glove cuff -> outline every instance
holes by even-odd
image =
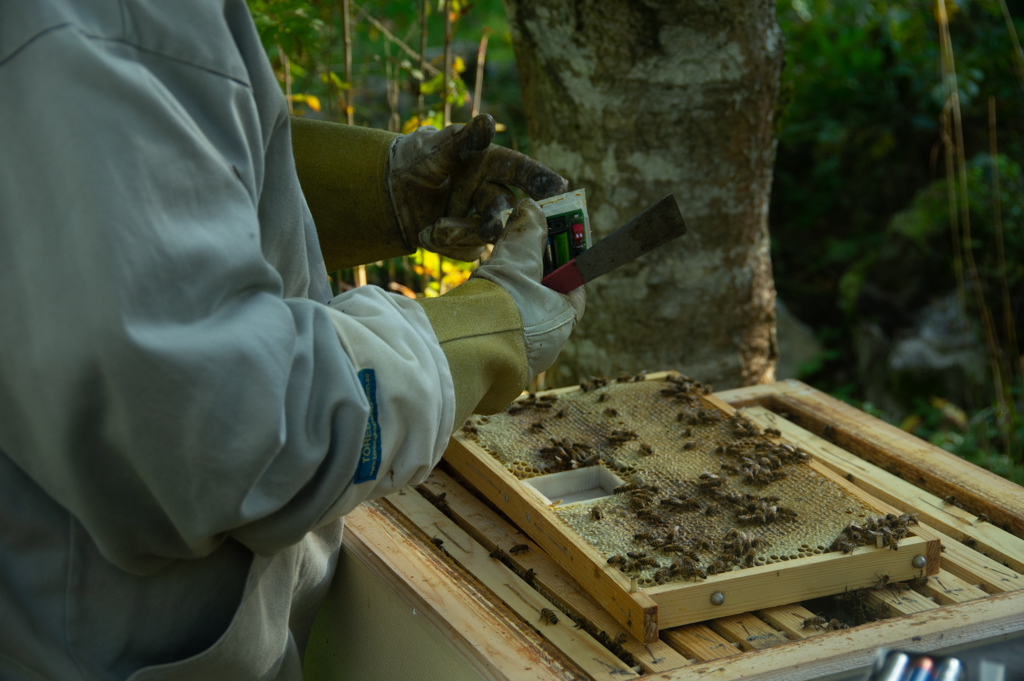
[[[356,126],[292,117],[291,121],[293,153],[300,184],[316,226],[322,254],[328,271],[335,270],[411,253],[415,250],[403,235],[393,212],[387,184],[388,151],[397,134]]]
[[[500,285],[474,278],[441,297],[419,300],[445,353],[453,379],[456,397],[456,428],[473,412],[491,414],[501,410],[519,395],[528,382],[529,372],[521,317],[515,302]]]

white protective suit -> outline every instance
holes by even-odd
[[[301,654],[315,611],[329,584],[340,543],[342,516],[360,502],[420,480],[439,458],[453,426],[455,398],[448,363],[420,305],[369,286],[332,299],[312,221],[295,175],[286,105],[243,0],[0,0],[0,679],[105,679],[218,681],[301,678]]]

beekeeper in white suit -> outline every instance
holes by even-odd
[[[0,679],[169,679],[208,680],[299,679],[306,636],[332,576],[341,541],[343,515],[362,501],[421,480],[438,461],[451,432],[471,411],[498,411],[553,360],[583,310],[582,293],[564,297],[539,285],[544,218],[529,199],[519,204],[492,256],[467,283],[442,298],[418,302],[365,286],[332,299],[322,252],[334,268],[408,253],[420,245],[468,259],[498,234],[497,212],[515,201],[503,184],[516,184],[536,197],[565,190],[564,179],[528,159],[490,144],[494,123],[484,116],[462,129],[422,130],[408,136],[314,122],[290,124],[286,105],[243,0],[37,0],[0,4]]]

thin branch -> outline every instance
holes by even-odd
[[[1015,62],[1014,60],[1015,69],[1020,80],[1020,84],[1024,89],[1024,52],[1021,47],[1014,25],[1005,0],[999,0],[1001,8],[1014,49]]]
[[[276,45],[283,71],[285,88],[285,96],[289,113],[293,113],[292,88],[292,84],[290,70],[290,63],[287,56],[278,42]]]
[[[452,54],[452,42],[453,34],[451,16],[451,0],[444,0],[444,75],[443,79],[444,83],[443,93],[444,101],[443,128],[451,124],[451,94],[452,66],[453,57]]]
[[[418,56],[419,66],[421,77],[425,74],[427,65],[426,58],[426,54],[428,38],[428,24],[427,20],[429,8],[429,0],[422,0],[420,14],[420,51]],[[420,117],[423,115],[425,107],[425,99],[422,90],[423,81],[421,79],[417,85],[417,105]]]
[[[421,68],[434,75],[440,72],[438,69],[428,62],[421,59],[421,54],[416,52],[403,41],[396,36],[379,21],[367,13],[363,17],[382,33],[386,38],[392,42],[413,59],[420,60]],[[349,0],[345,0],[358,10],[359,6]],[[425,45],[425,40],[421,44]],[[425,52],[425,48],[421,51]]]
[[[388,123],[388,130],[391,132],[400,132],[401,128],[401,121],[398,109],[399,97],[399,86],[398,75],[400,72],[391,57],[390,41],[384,40],[384,65],[386,92],[386,98],[390,111],[390,115]]]
[[[999,353],[990,312],[984,299],[984,295],[973,252],[971,229],[965,152],[962,121],[954,58],[945,9],[944,0],[937,0],[940,28],[944,50],[943,54],[946,67],[954,125],[956,151],[961,198],[960,206],[963,246],[968,271],[990,354],[990,364],[999,412],[999,424],[1004,443],[1004,450],[1007,455],[1012,454],[1007,419],[1008,413],[999,358]]]
[[[488,39],[489,29],[485,28],[478,51],[476,74],[473,100],[471,114],[474,117],[480,114],[482,94],[482,86]]]
[[[1004,239],[1001,216],[1001,202],[997,139],[995,96],[989,96],[989,130],[990,156],[992,163],[992,172],[991,176],[992,186],[993,220],[997,254],[997,262],[1002,298],[1003,316],[1006,338],[1006,351],[1009,356],[1011,378],[1014,372],[1021,372],[1021,362],[1019,348],[1017,341],[1006,271]]]
[[[354,89],[352,81],[352,71],[351,4],[350,0],[342,0],[343,26],[344,56],[345,81],[348,86],[345,96],[345,104],[346,120],[348,124],[354,125]]]

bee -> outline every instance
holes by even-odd
[[[740,533],[736,528],[732,528],[728,530],[725,536],[725,539],[732,539],[738,537]]]
[[[823,617],[816,615],[804,620],[801,628],[805,629],[812,626],[817,629],[821,629],[829,625],[829,621]]]
[[[942,500],[946,504],[951,505],[959,509],[963,509],[962,503],[958,502],[955,495],[949,495]]]
[[[662,524],[665,520],[658,514],[650,509],[642,509],[636,513],[637,518],[652,524]]]
[[[497,547],[489,553],[489,557],[495,559],[501,560],[506,557],[507,554],[505,552],[501,547]]]
[[[628,483],[615,487],[613,491],[616,494],[621,494],[637,490],[641,487],[636,483]]]
[[[598,505],[594,505],[590,511],[590,515],[591,519],[596,521],[603,519],[603,513]]]
[[[435,536],[430,539],[431,543],[435,546],[439,548],[441,548],[442,547],[444,542],[439,538]]]
[[[778,429],[772,428],[765,428],[763,432],[767,435],[771,435],[777,437],[781,437],[782,433]]]
[[[545,426],[543,422],[538,421],[533,423],[529,427],[532,432],[538,432],[546,430]]]
[[[673,497],[666,497],[660,500],[660,505],[674,511],[692,511],[699,510],[703,507],[698,500],[691,498],[680,499]]]
[[[647,554],[644,552],[627,552],[627,557],[634,559],[638,559],[645,558]]]
[[[744,556],[744,560],[748,565],[752,565],[755,561],[757,553],[757,549],[752,547],[748,549]]]
[[[714,575],[719,574],[726,571],[727,567],[725,563],[722,559],[717,559],[706,567],[706,571],[710,574]]]
[[[889,583],[889,575],[883,575],[879,577],[877,583],[872,588],[877,591],[882,591],[886,588]]]
[[[640,454],[646,456],[650,456],[654,454],[654,450],[650,445],[645,443],[641,443],[639,447]]]
[[[692,441],[688,441],[684,443],[682,448],[685,450],[690,450],[694,449],[696,445]]]
[[[553,625],[558,623],[558,618],[554,611],[548,608],[544,608],[540,611],[541,619],[545,621],[549,624]]]
[[[701,538],[693,541],[693,545],[694,549],[690,551],[690,555],[696,558],[700,557],[696,553],[696,551],[710,551],[714,549],[714,544],[705,538]]]
[[[618,416],[618,412],[616,409],[612,408],[608,408],[604,410],[603,414],[608,417],[616,417]]]
[[[635,534],[633,536],[634,541],[649,541],[653,539],[652,533],[648,531],[643,531]]]
[[[468,434],[478,434],[478,430],[471,420],[467,420],[462,428],[463,431]]]
[[[637,438],[637,432],[623,429],[612,429],[608,436],[608,441],[613,445],[617,445]]]
[[[837,619],[833,619],[829,621],[825,631],[844,629],[848,628],[848,626]]]
[[[628,508],[632,511],[637,512],[647,508],[651,505],[648,497],[633,496],[628,503]]]
[[[529,550],[529,546],[526,544],[519,544],[514,546],[509,549],[509,553],[516,555],[530,551]]]
[[[972,538],[966,537],[961,541],[964,545],[970,548],[975,548],[976,544],[976,540]]]
[[[655,559],[651,557],[644,557],[636,560],[636,564],[642,567],[660,567],[659,563]]]
[[[719,504],[715,502],[711,502],[704,510],[705,516],[717,516],[720,510]]]
[[[621,565],[626,562],[626,558],[620,555],[614,555],[607,559],[607,564],[612,565]]]
[[[925,588],[928,583],[928,578],[922,575],[922,576],[913,579],[910,582],[911,587],[916,589]]]
[[[532,567],[524,573],[523,578],[527,583],[533,585],[535,575],[535,571]]]
[[[607,393],[604,393],[600,394],[597,400],[599,402],[604,402],[610,399],[610,394],[606,392]]]
[[[666,553],[681,553],[687,550],[687,547],[677,542],[665,544],[659,547],[659,550]]]

